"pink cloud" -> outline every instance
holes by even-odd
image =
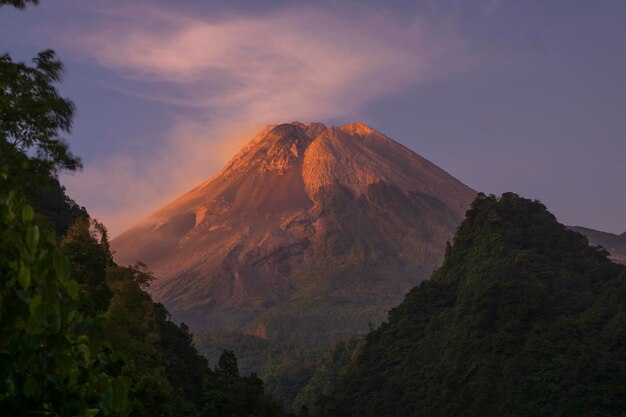
[[[357,109],[366,101],[393,92],[409,83],[447,76],[469,62],[463,43],[451,30],[430,25],[418,18],[401,23],[391,18],[370,12],[362,12],[349,16],[338,16],[319,9],[293,9],[262,17],[237,17],[218,22],[169,14],[152,9],[133,14],[152,17],[158,23],[147,26],[136,25],[132,18],[124,18],[122,26],[94,31],[80,40],[83,51],[101,63],[130,77],[180,85],[181,93],[174,101],[210,108],[244,107],[261,121],[271,117],[297,117],[311,114],[316,117],[334,116]],[[197,90],[197,86],[210,86],[211,90]]]
[[[68,37],[75,48],[87,58],[146,85],[146,90],[135,94],[181,106],[180,116],[169,132],[167,142],[152,159],[138,161],[132,156],[119,156],[86,168],[84,173],[67,179],[69,191],[87,201],[94,182],[119,203],[98,214],[116,234],[169,198],[205,179],[207,172],[214,172],[245,140],[246,135],[258,126],[281,121],[343,118],[350,122],[366,104],[414,84],[446,77],[472,63],[463,42],[449,26],[426,22],[418,17],[403,21],[366,9],[358,9],[349,14],[334,14],[320,8],[297,8],[260,16],[233,16],[218,20],[186,15],[145,5],[133,7],[132,14],[127,9],[111,8],[108,27],[93,27],[77,36]],[[129,196],[119,195],[120,189],[140,190],[141,202],[132,190]],[[156,93],[158,85],[167,85],[168,95]]]

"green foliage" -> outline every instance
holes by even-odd
[[[298,394],[294,402],[294,409],[300,410],[299,415],[314,415],[317,411],[317,401],[323,402],[336,388],[335,383],[342,378],[346,372],[348,367],[353,361],[364,345],[364,340],[356,337],[352,337],[345,341],[338,341],[317,366],[313,375],[306,385]]]
[[[160,304],[155,304],[142,288],[152,280],[148,273],[136,268],[123,268],[115,265],[107,269],[107,279],[113,295],[109,309],[111,318],[108,324],[107,335],[113,346],[123,352],[128,358],[127,363],[118,372],[132,380],[130,396],[134,403],[133,416],[152,416],[175,417],[200,416],[247,417],[251,415],[272,417],[283,416],[280,405],[265,394],[262,381],[255,376],[240,377],[235,355],[231,352],[224,353],[215,371],[211,370],[206,359],[199,354],[193,345],[193,338],[185,324],[177,325],[171,322],[166,309]]]
[[[49,176],[47,180],[42,178],[42,184],[30,188],[26,199],[33,207],[37,213],[45,217],[54,225],[57,237],[62,237],[66,235],[70,227],[80,219],[89,220],[89,215],[84,207],[80,206],[65,194],[65,189],[55,177]]]
[[[217,363],[223,350],[230,350],[236,354],[238,361],[238,366],[242,374],[258,373],[259,377],[263,380],[266,391],[289,407],[300,390],[309,380],[313,374],[316,364],[319,359],[319,352],[323,352],[330,348],[331,344],[325,340],[316,343],[307,341],[307,343],[288,343],[237,333],[200,333],[195,335],[195,342],[201,352],[208,358],[211,363]]]
[[[67,234],[57,244],[65,255],[69,255],[68,272],[79,281],[74,283],[77,297],[74,301],[80,310],[93,314],[105,311],[109,319],[105,322],[99,321],[101,337],[125,358],[125,362],[103,364],[103,372],[129,382],[128,397],[130,401],[128,406],[133,416],[159,416],[185,417],[203,415],[243,416],[255,415],[272,417],[283,415],[280,406],[263,392],[262,382],[256,377],[243,378],[238,376],[224,380],[209,368],[207,360],[199,354],[193,345],[192,336],[184,323],[179,326],[171,322],[167,311],[161,304],[155,304],[145,290],[154,277],[140,264],[133,267],[120,267],[112,261],[106,230],[103,225],[87,216],[78,219],[68,230]],[[50,205],[53,218],[72,218],[72,206],[67,204]],[[69,201],[60,187],[64,200]],[[231,363],[236,364],[236,359],[231,357]]]
[[[107,321],[106,315],[91,319],[78,313],[78,283],[70,278],[70,265],[68,259],[57,249],[54,234],[35,219],[34,211],[30,206],[15,202],[13,196],[0,198],[0,353],[0,409],[7,415],[46,415],[65,416],[126,415],[127,406],[126,399],[127,381],[123,378],[112,378],[105,373],[105,367],[115,361],[116,355],[111,355],[104,338],[104,327]]]
[[[233,351],[225,350],[221,355],[219,359],[217,369],[216,367],[217,376],[225,381],[236,380],[239,376],[239,370],[236,357]]]
[[[176,392],[165,376],[163,356],[159,348],[160,337],[159,328],[155,306],[150,297],[141,287],[136,278],[141,276],[142,272],[131,268],[113,266],[106,269],[107,281],[113,294],[109,308],[110,320],[107,327],[107,338],[115,348],[123,352],[128,359],[125,365],[119,370],[120,374],[126,376],[132,381],[129,396],[133,402],[133,416],[180,416],[179,412],[190,407],[183,395]],[[195,415],[194,411],[188,415]]]
[[[164,363],[165,376],[171,385],[183,393],[185,398],[194,405],[195,409],[201,409],[204,405],[204,393],[207,378],[212,378],[213,374],[208,366],[208,361],[200,355],[193,345],[193,337],[184,323],[179,326],[169,321],[169,314],[163,305],[157,303],[155,306],[160,338],[159,345]]]
[[[61,241],[61,246],[65,254],[69,257],[73,275],[79,284],[79,307],[80,311],[92,316],[107,311],[112,295],[106,280],[106,268],[113,266],[113,262],[109,247],[106,228],[96,220],[78,219],[70,228]]]
[[[208,390],[206,394],[206,405],[202,415],[226,417],[235,416],[245,417],[249,416],[262,417],[284,416],[281,406],[270,397],[264,394],[263,383],[255,374],[245,377],[240,377],[236,358],[233,352],[226,350],[222,354],[214,371],[215,377],[208,382]]]
[[[60,132],[70,132],[75,107],[72,102],[60,96],[55,84],[61,80],[63,67],[53,51],[48,50],[38,54],[34,61],[35,65],[31,67],[23,63],[14,63],[9,55],[0,55],[0,190],[27,190],[39,181],[60,169],[74,170],[81,167],[80,160],[70,152],[67,144],[58,136]]]
[[[587,237],[592,245],[599,245],[606,249],[610,254],[612,260],[619,263],[626,265],[626,231],[620,235],[604,232],[587,228],[574,226],[570,226],[570,229],[581,233]]]
[[[59,136],[60,132],[69,132],[71,128],[74,106],[71,101],[60,96],[55,84],[60,81],[63,67],[52,51],[44,51],[34,60],[35,65],[31,67],[23,63],[13,62],[9,55],[0,55],[0,195],[14,191],[24,198],[40,213],[48,217],[55,225],[58,236],[63,236],[74,221],[79,218],[89,218],[85,210],[77,205],[65,195],[64,190],[56,178],[58,170],[63,169],[72,171],[81,167],[80,160],[71,153],[67,145]],[[12,2],[16,4],[25,2]]]
[[[499,198],[480,195],[474,202],[449,249],[442,267],[428,280],[408,293],[403,303],[390,312],[388,321],[367,336],[365,345],[346,367],[344,376],[340,376],[329,397],[320,397],[321,416],[510,416],[622,416],[626,406],[626,365],[624,299],[626,288],[626,273],[622,267],[609,261],[605,250],[589,247],[585,237],[565,228],[539,203],[508,193]]]

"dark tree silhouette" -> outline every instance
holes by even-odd
[[[0,0],[0,7],[8,5],[8,6],[12,6],[17,8],[22,9],[26,8],[28,4],[37,5],[39,2],[39,0]]]

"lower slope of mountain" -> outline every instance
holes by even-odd
[[[591,245],[597,246],[601,246],[609,252],[612,259],[615,261],[626,265],[626,231],[620,235],[613,234],[579,226],[572,226],[569,228],[587,236]]]
[[[586,238],[558,223],[542,204],[508,193],[499,198],[481,195],[475,200],[446,255],[442,267],[433,273],[432,278],[410,291],[403,302],[391,311],[387,321],[366,336],[364,341],[356,347],[339,349],[326,362],[325,375],[340,375],[331,386],[322,376],[314,377],[320,394],[314,416],[478,416],[623,416],[626,409],[626,311],[626,268],[607,259],[606,251],[589,246]],[[333,364],[344,364],[351,357],[342,370],[333,369]]]

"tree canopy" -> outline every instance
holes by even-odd
[[[58,248],[53,232],[36,220],[33,208],[10,197],[0,198],[0,323],[1,334],[0,343],[0,409],[8,415],[54,415],[61,416],[126,415],[129,410],[125,395],[129,385],[126,379],[107,375],[106,368],[120,358],[105,341],[105,316],[84,317],[78,310],[79,300],[78,283],[70,278],[70,264],[68,259]]]
[[[457,416],[564,416],[623,416],[626,409],[626,348],[626,310],[622,307],[626,291],[626,270],[608,259],[606,251],[589,246],[586,238],[558,223],[542,204],[508,193],[499,198],[481,195],[474,202],[447,253],[442,267],[433,273],[432,278],[409,292],[404,301],[390,312],[388,321],[367,335],[365,345],[335,384],[329,396],[321,399],[319,416]]]

